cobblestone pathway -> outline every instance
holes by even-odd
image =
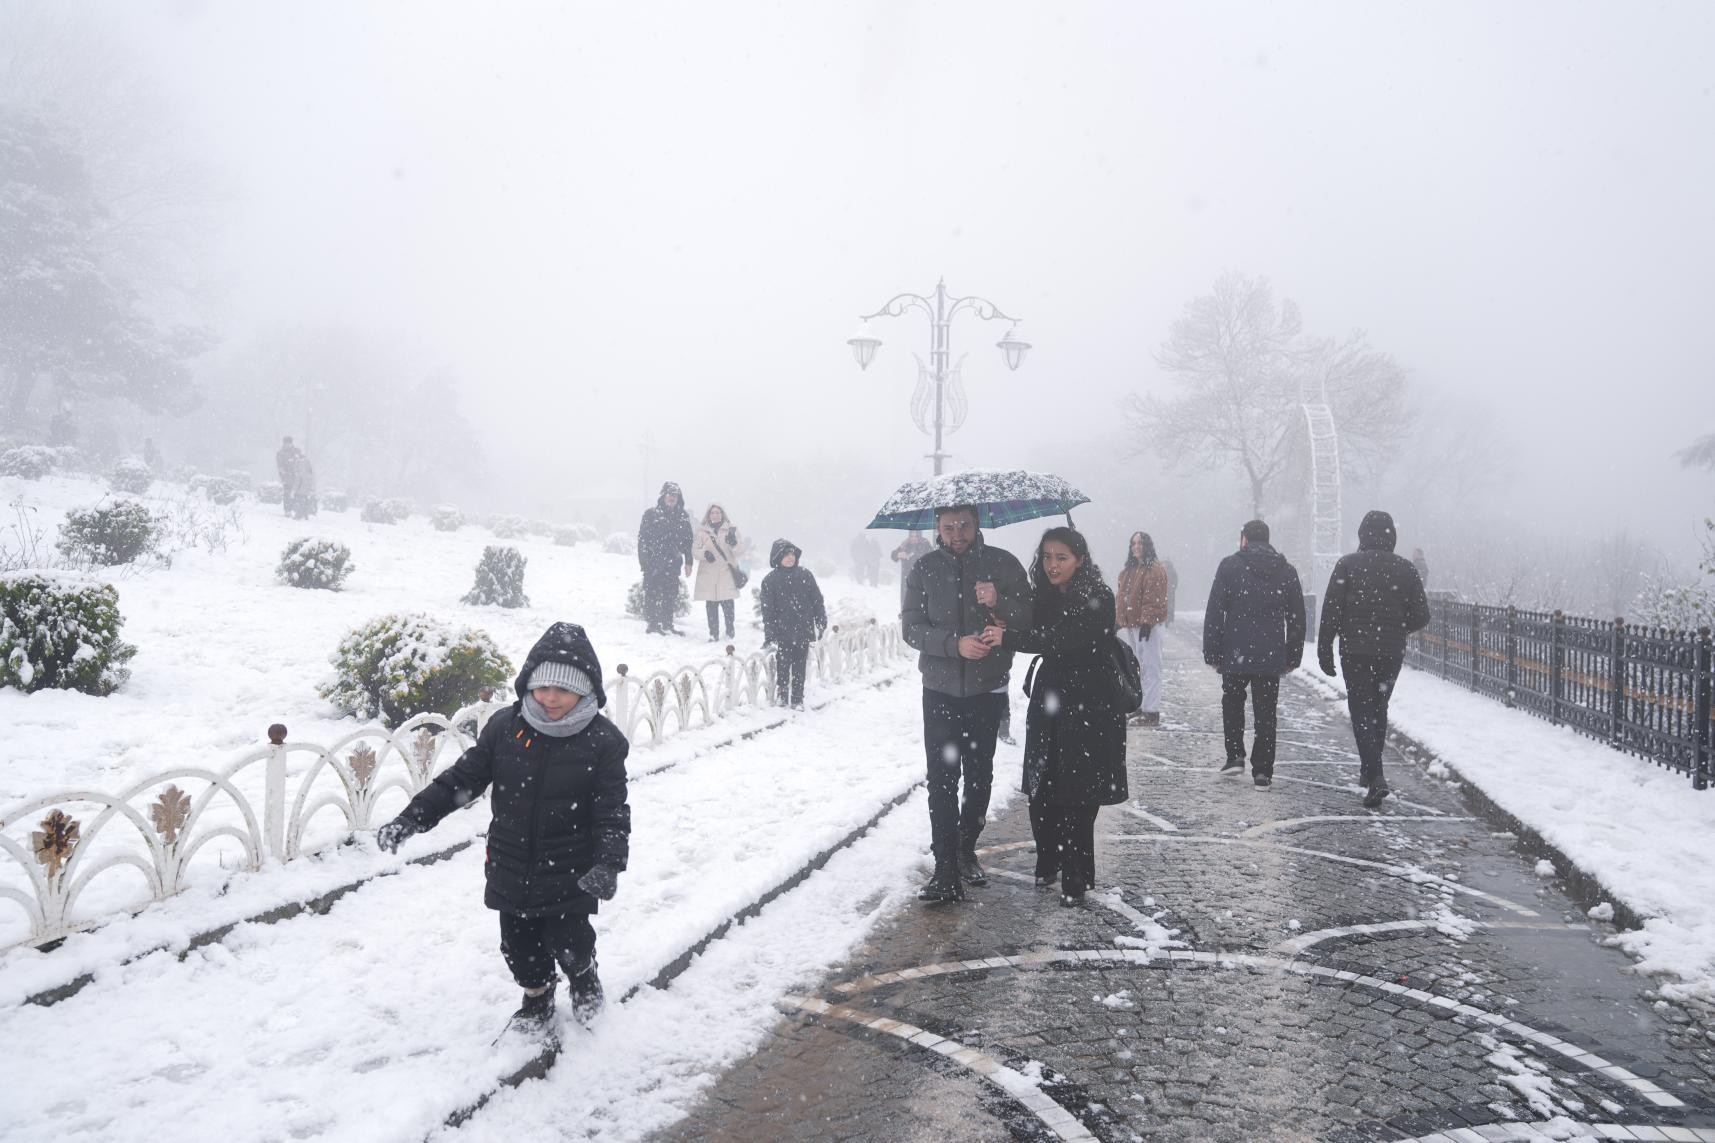
[[[1219,684],[1182,631],[1170,640],[1164,728],[1131,732],[1131,806],[1106,808],[1098,823],[1100,900],[1073,910],[1031,884],[1032,854],[1022,798],[984,836],[991,879],[966,905],[909,908],[888,919],[852,960],[802,996],[791,998],[773,1039],[723,1076],[671,1139],[1005,1140],[1460,1140],[1586,1138],[1715,1140],[1715,1034],[1650,994],[1626,961],[1506,836],[1472,815],[1455,790],[1389,749],[1388,772],[1396,793],[1378,813],[1361,809],[1349,725],[1338,707],[1289,682],[1282,690],[1281,748],[1272,790],[1220,774]]]

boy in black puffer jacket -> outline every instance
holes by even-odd
[[[501,952],[525,996],[511,1026],[552,1039],[556,961],[567,975],[573,1018],[586,1024],[603,1006],[591,915],[615,894],[617,874],[627,867],[630,824],[625,765],[629,744],[618,728],[598,712],[606,701],[599,661],[582,627],[564,622],[552,625],[531,650],[515,683],[519,701],[492,716],[474,744],[455,764],[435,777],[394,820],[376,831],[377,845],[392,853],[411,835],[433,828],[447,814],[472,802],[492,785],[493,818],[487,837],[485,905],[500,912]]]
[[[760,605],[766,642],[776,647],[776,691],[778,704],[803,710],[804,681],[810,644],[821,637],[828,625],[823,597],[813,574],[800,564],[802,551],[786,539],[776,539],[771,548],[770,565],[773,570],[764,578],[760,587]]]

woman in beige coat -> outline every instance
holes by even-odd
[[[705,601],[710,643],[720,639],[720,618],[724,613],[726,638],[734,639],[735,602],[740,590],[737,573],[739,538],[737,531],[719,504],[710,504],[693,541],[693,551],[698,563],[692,599]]]

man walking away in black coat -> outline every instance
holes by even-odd
[[[918,894],[926,903],[963,899],[961,883],[981,884],[987,881],[974,849],[985,824],[993,778],[993,760],[1000,721],[1007,708],[1012,650],[993,646],[981,636],[990,626],[1019,631],[1031,626],[1031,588],[1022,565],[1010,552],[984,544],[975,507],[969,505],[936,509],[937,546],[917,560],[907,575],[901,621],[904,641],[920,653],[928,795],[936,873]]]
[[[775,647],[777,704],[799,710],[804,708],[804,686],[810,644],[821,638],[828,625],[823,596],[812,572],[801,565],[802,551],[786,539],[777,539],[771,547],[770,565],[773,570],[761,582],[759,595],[765,642]]]
[[[1213,583],[1205,615],[1203,651],[1205,661],[1222,673],[1222,706],[1226,761],[1221,772],[1244,770],[1245,694],[1249,690],[1256,722],[1251,761],[1254,784],[1262,789],[1271,786],[1276,747],[1277,709],[1280,677],[1302,663],[1306,618],[1301,582],[1295,568],[1269,544],[1270,528],[1261,520],[1250,520],[1241,529],[1240,550],[1222,560]]]
[[[1363,805],[1378,808],[1390,792],[1383,773],[1382,754],[1386,741],[1389,700],[1402,665],[1408,635],[1428,625],[1430,613],[1422,579],[1412,563],[1394,552],[1397,531],[1389,513],[1371,510],[1359,526],[1359,551],[1343,556],[1335,566],[1324,597],[1318,635],[1318,661],[1325,675],[1336,676],[1334,648],[1338,637],[1341,669],[1345,676],[1348,707],[1361,762],[1359,783],[1368,789]]]
[[[552,1041],[557,964],[567,974],[573,1019],[588,1024],[604,1003],[595,956],[596,934],[591,921],[600,901],[611,900],[628,861],[630,821],[625,763],[629,745],[621,731],[598,711],[606,702],[599,660],[582,626],[562,622],[551,625],[529,652],[515,684],[519,701],[490,717],[474,745],[416,795],[399,816],[376,831],[377,845],[389,852],[493,788],[485,865],[485,905],[498,912],[502,955],[525,997],[509,1028]]]
[[[637,555],[643,579],[645,630],[652,634],[681,634],[673,625],[678,593],[678,576],[690,574],[695,565],[692,553],[693,530],[680,487],[669,480],[663,485],[656,504],[642,513],[637,542]]]

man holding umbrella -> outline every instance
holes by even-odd
[[[988,625],[1019,629],[1031,625],[1031,591],[1024,568],[1013,554],[984,544],[976,505],[935,507],[936,547],[915,562],[905,580],[901,620],[904,641],[920,652],[928,795],[936,872],[918,895],[925,902],[963,899],[960,881],[981,885],[986,879],[974,852],[985,823],[993,777],[993,760],[999,723],[1006,706],[1012,652],[988,645],[980,636]]]

